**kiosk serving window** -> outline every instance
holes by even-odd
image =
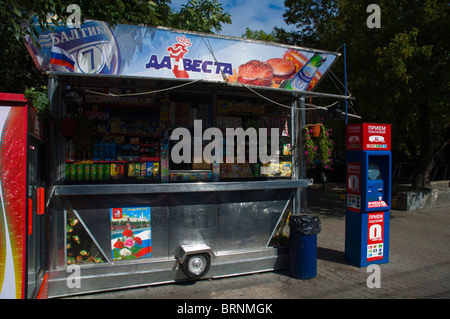
[[[63,132],[65,143],[65,173],[64,184],[148,183],[195,182],[245,180],[260,180],[278,178],[289,178],[292,173],[291,148],[292,142],[289,111],[255,97],[208,94],[198,94],[194,91],[182,94],[135,96],[126,93],[118,96],[109,96],[110,92],[117,92],[116,88],[91,89],[81,86],[76,89],[82,97],[77,103],[70,102],[66,103],[66,119],[75,122],[76,128],[71,133]],[[126,89],[120,89],[119,92],[131,92]]]

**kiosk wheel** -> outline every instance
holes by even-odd
[[[185,274],[189,277],[193,279],[198,279],[202,277],[209,271],[210,265],[210,256],[207,254],[198,254],[194,255],[188,255],[182,264],[182,268]]]

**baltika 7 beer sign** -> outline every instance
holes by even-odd
[[[354,124],[347,125],[347,150],[369,150],[374,151],[378,150],[383,151],[391,151],[391,124],[360,123]]]
[[[69,73],[102,74],[162,79],[188,79],[231,83],[276,88],[287,90],[311,91],[315,88],[329,68],[335,63],[341,53],[295,47],[274,43],[177,30],[161,27],[148,27],[122,24],[112,25],[99,21],[86,19],[77,29],[73,24],[53,26],[50,30],[42,30],[36,19],[34,27],[38,35],[34,40],[29,38],[26,45],[37,67],[42,70]],[[301,87],[293,84],[299,76],[303,79]]]

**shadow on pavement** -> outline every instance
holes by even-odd
[[[345,259],[345,253],[341,251],[336,250],[327,248],[317,247],[317,258],[323,260],[331,262],[349,265],[349,264]]]

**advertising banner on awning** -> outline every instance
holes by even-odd
[[[44,71],[70,72],[88,74],[102,74],[162,79],[187,79],[236,83],[253,86],[283,88],[289,90],[307,91],[313,89],[336,60],[340,53],[289,46],[280,44],[178,30],[168,28],[118,24],[113,27],[104,22],[86,19],[80,28],[61,25],[55,26],[50,30],[42,30],[37,23],[35,27],[39,35],[33,42],[30,37],[27,47],[37,66]]]

